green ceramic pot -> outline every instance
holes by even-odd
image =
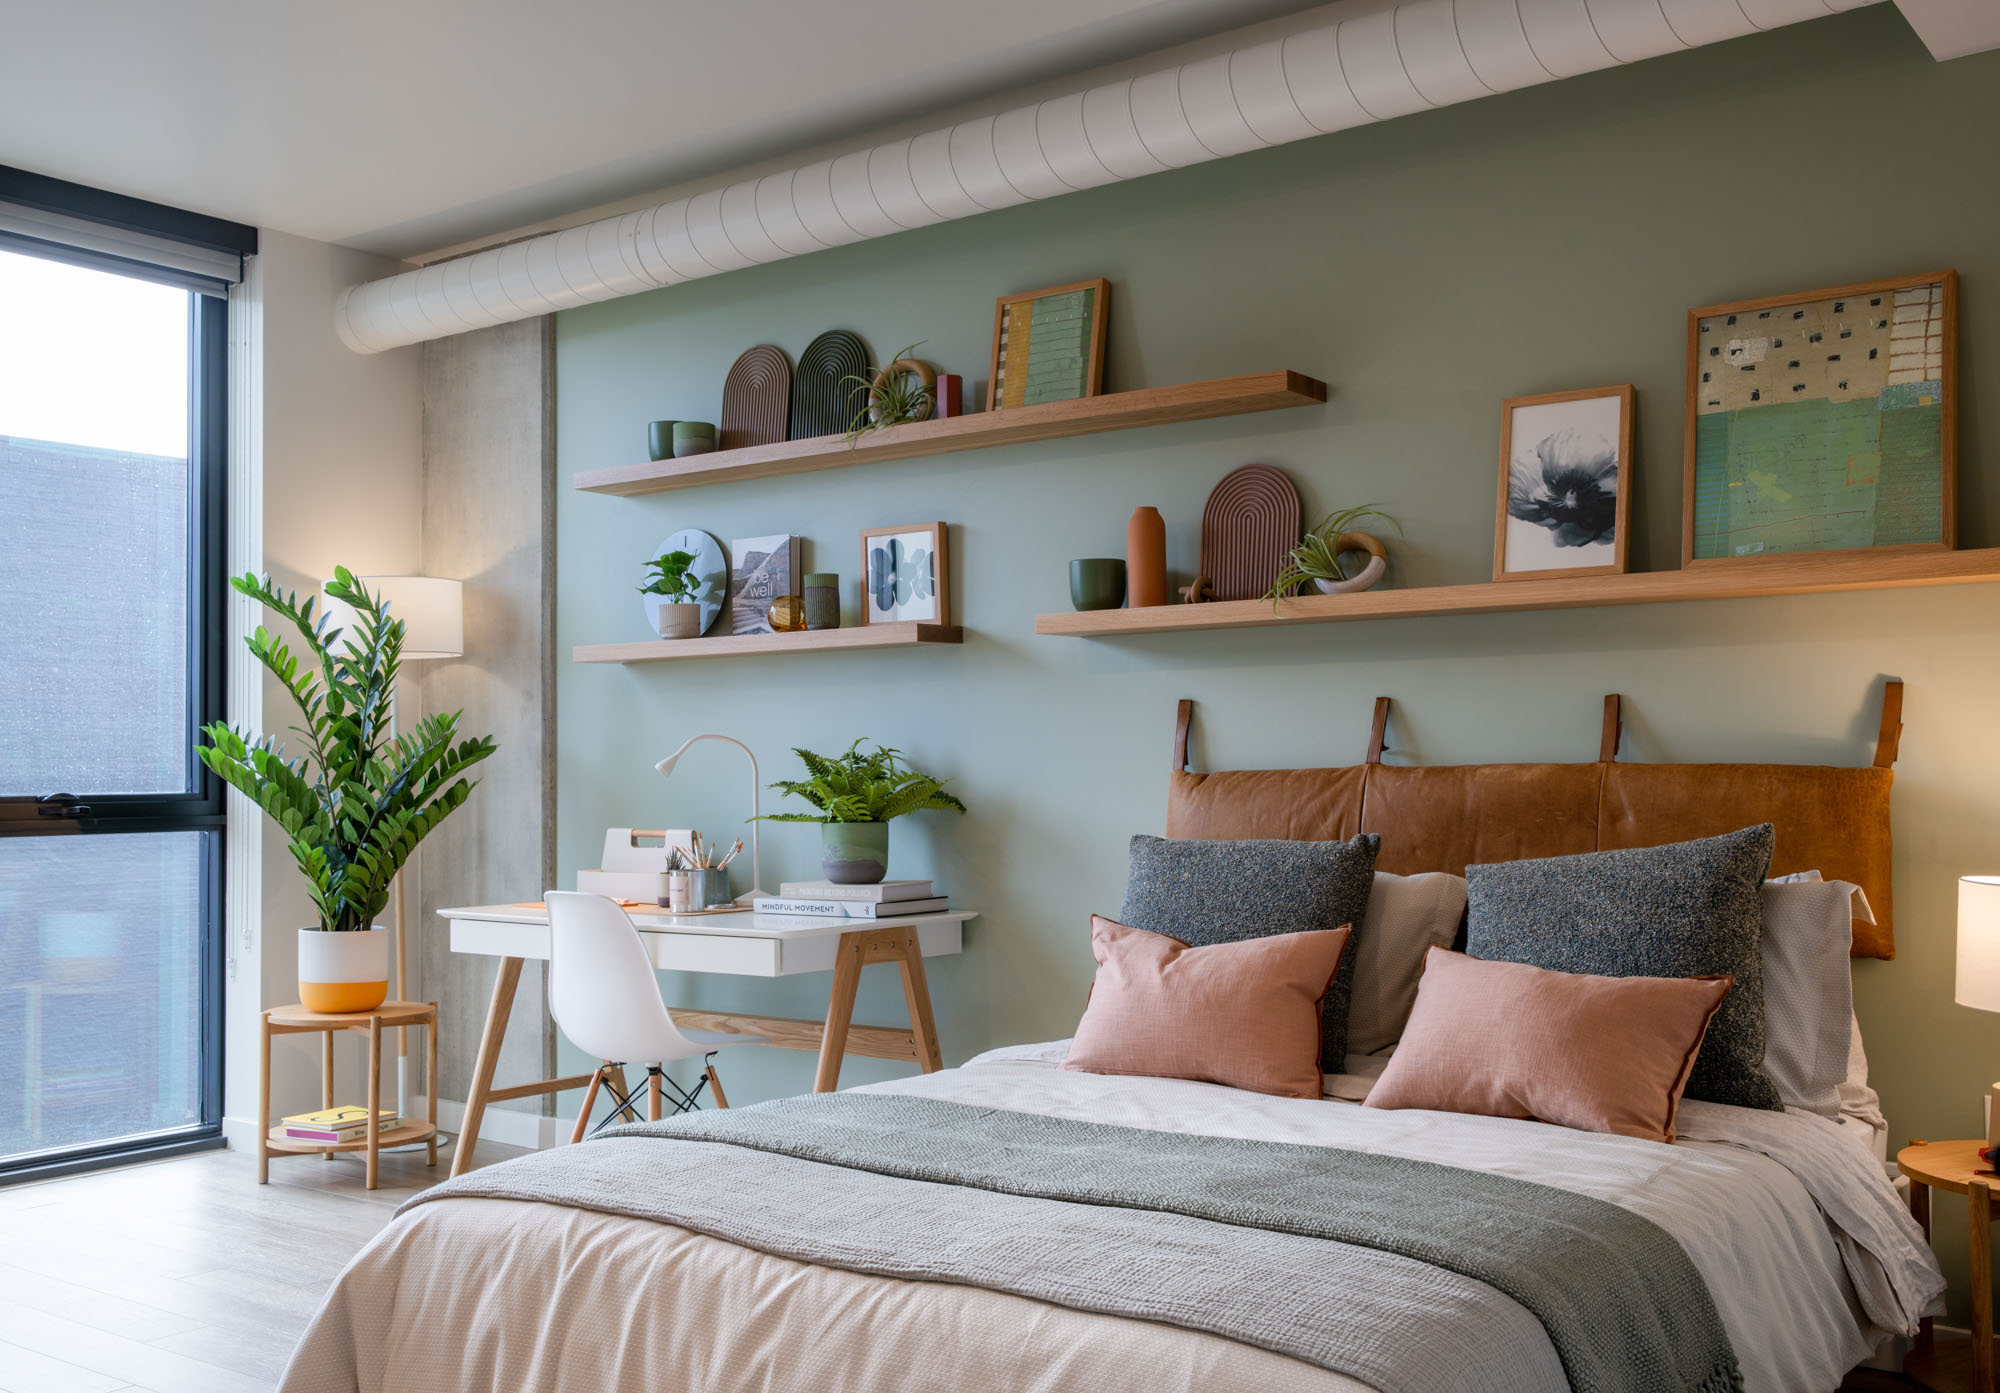
[[[879,884],[886,877],[889,836],[889,822],[848,823],[829,822],[822,824],[822,871],[827,880],[840,884]]]
[[[678,422],[670,420],[649,422],[648,432],[649,454],[652,461],[662,461],[673,458],[673,431]]]
[[[686,421],[676,421],[672,427],[673,453],[676,458],[711,452],[716,449],[716,428],[713,423]]]
[[[1070,585],[1073,607],[1079,611],[1101,610],[1119,607],[1124,602],[1127,582],[1127,563],[1122,559],[1110,558],[1074,559],[1070,564]]]

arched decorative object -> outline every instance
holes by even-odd
[[[782,349],[766,343],[749,349],[736,360],[725,381],[719,424],[718,448],[725,450],[782,442],[788,438],[793,379],[791,363]]]
[[[849,331],[834,328],[816,337],[802,353],[793,379],[789,439],[798,440],[845,433],[862,406],[862,389],[847,379],[854,377],[870,378],[867,349],[858,336]]]
[[[1203,510],[1200,550],[1200,575],[1190,590],[1190,599],[1240,600],[1260,598],[1267,594],[1302,535],[1301,505],[1297,489],[1285,474],[1270,465],[1252,464],[1231,471],[1212,491]]]

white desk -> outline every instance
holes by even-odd
[[[673,1008],[675,1020],[693,1028],[756,1035],[775,1047],[815,1051],[819,1056],[815,1091],[835,1090],[844,1055],[914,1061],[926,1074],[942,1068],[922,958],[961,952],[963,923],[976,915],[968,911],[862,920],[731,913],[692,916],[629,910],[656,970],[771,977],[830,971],[834,974],[825,1020],[798,1020]],[[439,910],[450,923],[451,951],[497,956],[501,962],[482,1035],[451,1173],[458,1176],[469,1165],[487,1103],[586,1087],[592,1074],[493,1088],[493,1076],[524,961],[550,957],[547,914],[540,906],[504,904]],[[911,1024],[908,1028],[857,1026],[850,1021],[862,967],[876,963],[895,963],[899,967]]]

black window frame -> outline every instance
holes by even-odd
[[[88,1169],[221,1146],[224,1066],[224,852],[227,789],[192,755],[199,727],[227,717],[229,394],[229,306],[222,293],[191,292],[189,323],[189,441],[186,779],[179,793],[107,794],[80,788],[44,790],[32,795],[0,795],[0,837],[81,836],[187,831],[206,833],[198,882],[199,1050],[197,1122],[176,1128],[0,1159],[0,1186]],[[81,217],[214,250],[255,253],[256,229],[0,166],[0,200]],[[7,250],[85,264],[146,280],[145,265],[75,257],[16,241]],[[183,285],[186,278],[162,274],[157,279]]]

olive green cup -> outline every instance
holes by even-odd
[[[648,437],[650,458],[654,461],[662,461],[674,457],[673,431],[678,422],[670,420],[649,422]]]
[[[1113,558],[1073,559],[1070,564],[1070,589],[1073,608],[1079,611],[1100,610],[1118,607],[1124,603],[1127,581],[1127,565],[1123,559]]]

